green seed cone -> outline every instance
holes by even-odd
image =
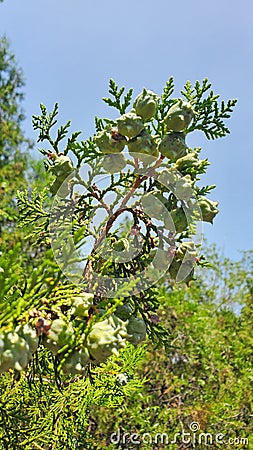
[[[157,109],[158,100],[159,96],[152,91],[148,90],[144,88],[141,94],[138,95],[134,102],[133,106],[135,110],[137,115],[141,116],[144,121],[147,121],[151,119],[155,114]]]
[[[124,148],[127,142],[126,138],[119,133],[117,129],[115,129],[105,130],[107,129],[100,131],[94,139],[96,144],[99,148],[102,153],[107,154],[116,153],[120,153]]]
[[[115,315],[122,320],[125,321],[130,318],[133,313],[133,311],[131,307],[127,304],[122,305],[118,306],[116,310]]]
[[[175,168],[176,169],[180,172],[183,172],[189,168],[193,168],[197,169],[201,164],[204,161],[199,159],[197,154],[195,152],[191,152],[184,156],[185,157],[180,158],[176,161]]]
[[[158,180],[162,185],[170,190],[172,186],[174,186],[178,178],[177,173],[173,171],[170,169],[163,169],[160,173],[159,171]]]
[[[44,339],[43,343],[45,347],[49,349],[55,356],[60,349],[66,345],[71,345],[73,341],[74,335],[74,331],[71,323],[66,321],[62,319],[56,319],[52,321],[51,327],[47,335],[43,337]]]
[[[157,149],[156,143],[151,135],[148,131],[144,129],[138,136],[128,141],[128,146],[129,152],[133,157],[137,157],[147,164],[152,163],[159,153]]]
[[[63,180],[73,172],[73,167],[71,159],[68,156],[64,155],[55,155],[53,159],[54,164],[50,168],[49,170],[55,175],[59,178],[63,179]]]
[[[173,192],[177,199],[187,201],[191,200],[190,199],[193,195],[193,186],[192,188],[193,183],[189,174],[184,177],[182,177],[177,180],[175,184],[175,188],[174,188]]]
[[[118,129],[119,133],[129,138],[133,138],[140,134],[140,132],[144,129],[144,125],[141,117],[136,115],[136,114],[131,112],[121,116],[118,120],[117,118]]]
[[[200,208],[202,216],[202,220],[206,222],[213,223],[213,221],[214,217],[218,214],[219,210],[217,207],[218,206],[218,202],[215,202],[210,200],[203,196],[202,196],[198,198],[198,204]]]
[[[105,361],[107,358],[113,354],[117,354],[119,349],[126,345],[126,338],[127,334],[126,325],[122,320],[118,319],[115,315],[111,315],[110,317],[102,321],[95,324],[92,329],[87,339],[87,348],[94,362],[98,364]]]
[[[174,209],[170,211],[170,217],[167,219],[165,215],[165,228],[173,232],[180,233],[181,233],[187,229],[188,223],[187,218],[184,211],[182,207],[176,209]]]
[[[197,256],[198,254],[197,250],[193,241],[188,241],[180,244],[180,246],[176,253],[176,259],[185,262],[190,261],[194,262],[194,260]]]
[[[168,130],[173,130],[171,131],[179,132],[185,130],[189,125],[194,116],[194,111],[190,103],[187,102],[181,99],[179,99],[177,103],[172,106],[169,110],[164,120]]]
[[[71,298],[71,302],[72,306],[71,313],[72,314],[78,317],[81,317],[88,316],[88,312],[93,304],[94,295],[90,293],[83,293],[78,296],[74,297]]]
[[[124,168],[126,165],[126,163],[123,155],[121,154],[110,154],[106,155],[105,156],[103,162],[103,167],[106,172],[113,173],[117,173],[124,169]]]
[[[185,137],[183,133],[169,133],[164,136],[159,145],[158,149],[161,154],[166,157],[173,162],[182,157],[185,156],[185,155],[187,151],[187,147],[185,141]]]
[[[138,344],[146,339],[146,325],[143,319],[135,317],[131,317],[129,320],[127,327],[127,334],[128,332],[127,340],[133,344],[134,345],[138,345]]]

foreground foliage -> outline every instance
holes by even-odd
[[[215,443],[215,436],[222,432],[226,441],[237,438],[236,448],[250,448],[243,439],[252,439],[252,350],[253,336],[252,285],[253,257],[252,252],[245,253],[240,261],[234,262],[222,257],[215,249],[207,249],[218,270],[208,269],[205,277],[201,277],[189,287],[182,287],[170,292],[160,287],[159,300],[161,304],[160,313],[171,335],[170,345],[167,350],[153,348],[152,344],[134,349],[131,345],[121,353],[119,368],[117,358],[91,371],[88,377],[75,379],[62,385],[60,391],[53,382],[53,362],[47,351],[40,353],[36,368],[36,376],[22,373],[20,381],[13,381],[12,374],[2,374],[1,379],[1,416],[2,430],[0,435],[3,449],[19,448],[68,449],[136,448],[130,440],[134,432],[138,434],[131,439],[141,440],[146,432],[146,444],[141,441],[140,448],[153,449],[161,448],[178,449],[205,448],[204,441],[193,443],[194,433],[189,426],[196,421],[201,429],[194,434],[197,440],[200,432],[209,433],[213,436],[212,448],[223,448],[224,444]],[[182,430],[190,434],[191,442],[186,445],[183,441]],[[240,314],[233,309],[240,299]],[[236,446],[231,443],[224,448],[232,449]],[[156,433],[166,433],[162,444],[162,436]],[[223,296],[217,286],[223,286]],[[48,358],[51,362],[51,372],[48,368]],[[176,438],[176,444],[171,443]]]

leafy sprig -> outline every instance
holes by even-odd
[[[161,100],[159,104],[159,109],[161,116],[162,120],[163,119],[167,111],[169,105],[171,104],[172,100],[168,98],[172,95],[172,94],[174,91],[174,77],[173,79],[172,75],[166,83],[165,86],[161,95]]]
[[[92,137],[89,138],[85,141],[78,141],[78,138],[82,131],[73,132],[67,140],[67,142],[63,152],[59,149],[59,144],[67,135],[72,121],[68,121],[65,125],[60,126],[57,131],[57,134],[55,140],[51,135],[51,130],[57,123],[56,117],[58,114],[58,104],[56,103],[52,112],[48,113],[46,107],[42,104],[40,105],[41,111],[41,115],[33,116],[33,126],[34,130],[39,130],[38,142],[48,141],[57,154],[62,153],[67,155],[70,150],[73,153],[77,159],[77,167],[78,169],[83,161],[88,163],[96,158],[100,153],[97,149]],[[41,153],[46,156],[50,156],[51,150],[40,149]],[[98,119],[99,123],[103,121]]]
[[[73,141],[69,147],[69,151],[70,149],[76,157],[77,159],[77,168],[79,168],[80,167],[82,163],[87,163],[87,164],[94,160],[97,156],[101,155],[101,154],[98,150],[93,138],[89,137],[86,141],[83,140],[79,142],[77,141]]]
[[[17,194],[19,213],[19,218],[18,227],[26,227],[26,240],[31,238],[35,239],[34,245],[38,246],[43,243],[48,244],[49,243],[48,238],[49,212],[45,208],[45,204],[48,203],[48,189],[45,189],[40,193],[33,191],[30,195],[28,191],[18,191]]]
[[[46,106],[41,103],[40,106],[41,111],[41,115],[33,115],[33,119],[32,121],[34,130],[39,130],[39,136],[37,142],[41,142],[47,139],[54,149],[56,153],[59,153],[58,145],[61,140],[64,139],[68,132],[71,122],[69,121],[64,125],[59,128],[57,132],[57,136],[55,140],[51,137],[51,130],[57,122],[56,117],[58,114],[58,103],[56,103],[52,112],[48,113]]]
[[[174,90],[174,78],[171,76],[165,85],[158,104],[157,112],[155,116],[156,121],[157,122],[152,124],[156,134],[162,136],[166,131],[165,125],[163,121],[164,117],[166,116],[167,112],[170,107],[174,102],[174,100],[170,98]]]
[[[219,94],[214,94],[213,90],[210,90],[211,84],[206,77],[202,82],[202,85],[198,80],[193,87],[191,82],[187,81],[184,88],[181,92],[188,102],[191,103],[194,108],[196,114],[190,127],[188,128],[187,133],[195,130],[199,130],[203,131],[208,139],[215,139],[226,136],[230,131],[223,120],[229,118],[238,99],[229,100],[226,104],[223,100],[220,105],[218,104]]]
[[[23,220],[22,225],[29,224],[40,219],[44,219],[49,217],[49,213],[44,209],[44,204],[48,196],[47,188],[40,193],[33,191],[29,199],[29,193],[24,191],[18,191],[17,195],[18,199],[18,205],[20,214]]]
[[[197,189],[196,191],[196,195],[199,196],[205,196],[211,192],[212,190],[216,188],[216,185],[208,185]]]
[[[111,94],[114,99],[108,98],[103,98],[103,101],[108,104],[108,105],[116,108],[120,113],[120,114],[124,114],[125,113],[128,106],[130,105],[132,97],[133,90],[131,87],[129,90],[124,96],[122,101],[121,97],[125,91],[125,87],[123,87],[119,88],[115,81],[111,78],[109,82],[109,94]]]

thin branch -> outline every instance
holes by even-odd
[[[130,190],[124,198],[120,206],[114,214],[111,214],[106,225],[103,229],[100,235],[96,241],[90,254],[91,257],[101,243],[103,241],[110,230],[113,224],[119,215],[126,211],[133,213],[132,208],[126,206],[127,203],[132,196],[136,190],[142,183],[144,181],[150,177],[154,175],[155,169],[159,167],[162,163],[165,157],[161,155],[157,160],[154,166],[149,169],[146,175],[142,176],[138,175],[136,179],[133,184],[132,188]],[[90,259],[87,262],[83,272],[82,277],[87,279],[90,283],[92,279],[92,263]]]
[[[43,448],[35,442],[33,442],[34,447],[38,449],[39,450],[46,450]]]
[[[139,174],[133,185],[131,189],[122,201],[120,208],[123,208],[127,203],[134,193],[135,191],[142,183],[144,181],[150,177],[154,175],[154,173],[155,169],[159,167],[162,163],[165,157],[162,154],[159,159],[156,162],[149,170],[146,175],[142,176],[142,178]]]

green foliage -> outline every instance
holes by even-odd
[[[12,327],[16,320],[22,321],[23,317],[27,320],[27,314],[35,308],[43,306],[43,298],[50,296],[55,284],[58,284],[61,273],[59,269],[52,257],[52,252],[50,249],[41,259],[36,260],[41,264],[34,270],[30,257],[24,258],[21,255],[21,243],[17,243],[13,248],[9,250],[7,259],[5,252],[0,255],[0,268],[1,266],[0,281],[1,291],[0,296],[1,300],[0,305],[0,320],[1,326],[7,326]],[[62,300],[74,292],[70,287],[59,286],[58,291],[58,295],[60,295]]]
[[[132,316],[145,324],[148,336],[158,345],[167,345],[169,337],[167,329],[161,323],[156,313],[159,303],[156,289],[152,286],[161,278],[171,285],[174,279],[184,280],[187,284],[193,279],[197,253],[193,243],[185,243],[185,239],[194,235],[196,222],[199,218],[198,197],[209,192],[214,186],[208,186],[202,189],[195,185],[199,175],[205,172],[209,163],[199,159],[200,148],[188,149],[185,139],[193,113],[190,107],[182,105],[182,111],[191,111],[190,117],[181,121],[180,133],[175,133],[164,125],[163,117],[178,99],[169,99],[174,89],[173,77],[165,85],[161,98],[151,91],[144,89],[134,102],[131,115],[124,115],[131,101],[132,89],[121,99],[124,92],[111,78],[108,91],[115,99],[104,99],[109,105],[117,108],[122,115],[117,121],[96,118],[95,123],[98,133],[92,138],[79,142],[80,131],[68,136],[69,122],[53,131],[57,123],[58,103],[50,114],[41,103],[41,114],[32,117],[34,129],[39,131],[38,141],[49,143],[52,148],[39,150],[46,158],[44,164],[53,181],[49,188],[53,198],[48,197],[48,191],[28,193],[19,192],[18,199],[21,226],[35,243],[46,248],[50,245],[59,268],[58,274],[49,273],[53,281],[49,290],[38,288],[38,301],[32,303],[25,297],[27,304],[36,309],[40,321],[59,319],[62,329],[73,329],[75,348],[65,336],[57,348],[60,359],[59,371],[64,367],[64,362],[72,358],[79,370],[86,365],[85,357],[104,360],[105,356],[119,350],[125,327],[132,327],[126,322],[122,324],[117,320],[122,337],[118,340],[109,336],[115,324],[109,320],[121,302],[132,307]],[[82,290],[93,294],[93,306],[82,324],[71,312],[71,295],[72,283],[77,283]],[[98,176],[106,174],[102,156],[121,153],[126,144],[129,150],[129,156],[125,158],[126,170],[110,171],[109,181],[98,188]],[[196,116],[202,108],[201,97],[211,86],[204,80],[202,88],[196,83],[197,98],[193,101],[194,94],[187,83],[187,100],[194,102]],[[105,334],[107,342],[105,353],[99,350],[102,340],[96,336],[98,349],[89,348],[89,336],[93,328]],[[51,305],[47,297],[53,294],[57,300],[62,283],[69,295]],[[126,211],[132,218],[130,229],[123,231],[121,217]],[[175,229],[171,219],[176,220],[180,210],[189,216],[182,227],[180,216]],[[82,250],[90,238],[95,242],[88,255],[84,256]],[[151,204],[138,200],[138,196],[148,199],[154,193],[158,202],[156,208],[151,197]],[[105,216],[98,225],[93,223],[93,219],[101,209]],[[213,210],[204,220],[211,221],[218,211],[214,202]],[[82,164],[88,164],[86,179],[82,175]],[[114,201],[106,200],[112,192],[117,193]],[[127,137],[121,135],[117,129],[117,123],[125,132]],[[76,168],[70,157],[72,153],[76,158]],[[194,249],[182,253],[183,246]],[[155,222],[164,219],[164,225],[160,226]],[[207,123],[212,122],[206,110]],[[120,242],[127,242],[122,248],[118,248]],[[154,252],[160,252],[160,257],[154,257]],[[41,333],[48,334],[48,328]],[[39,265],[44,268],[44,261]]]
[[[24,172],[27,166],[27,155],[26,150],[31,144],[25,137],[21,127],[24,116],[21,105],[23,98],[23,94],[22,89],[24,85],[22,70],[17,66],[14,54],[11,52],[8,40],[5,36],[0,39],[0,141],[0,199],[1,203],[0,212],[0,234],[5,233],[10,226],[15,222],[17,210],[16,209],[15,194],[17,189],[21,189],[25,187],[26,183]]]
[[[2,427],[0,432],[2,449],[15,448],[71,449],[116,448],[110,441],[110,436],[120,428],[121,440],[124,433],[137,433],[140,438],[147,432],[154,440],[157,433],[166,433],[169,442],[173,441],[177,432],[177,445],[147,444],[142,448],[167,448],[176,449],[182,440],[182,430],[193,434],[189,427],[192,422],[199,422],[200,432],[213,434],[213,440],[218,433],[224,434],[226,440],[237,437],[252,439],[251,402],[252,317],[252,252],[246,252],[240,261],[234,262],[224,258],[216,249],[205,248],[206,252],[214,263],[216,269],[210,269],[188,288],[178,288],[168,293],[165,288],[161,288],[157,298],[161,305],[159,313],[170,333],[170,350],[155,349],[152,345],[134,348],[129,344],[121,353],[119,358],[114,357],[99,367],[93,367],[87,376],[65,381],[57,386],[54,382],[54,364],[49,352],[41,348],[29,374],[21,374],[20,380],[14,380],[12,374],[1,374],[1,386],[2,392],[0,410]],[[237,302],[239,294],[243,307],[239,316],[231,309]],[[203,441],[195,443],[195,448],[203,449]],[[219,287],[223,284],[224,300],[220,295]],[[128,439],[123,448],[132,448]],[[213,442],[212,448],[225,448]],[[231,443],[227,448],[235,448]]]
[[[39,133],[38,142],[41,142],[45,140],[48,140],[56,152],[59,153],[58,146],[61,140],[65,138],[68,132],[68,128],[70,127],[71,122],[69,121],[58,129],[56,139],[54,140],[51,138],[50,133],[51,128],[57,123],[56,117],[58,113],[58,104],[56,103],[52,112],[48,114],[46,107],[42,104],[40,105],[41,111],[41,116],[33,116],[33,123],[34,129],[38,129]]]
[[[164,347],[169,355],[186,354],[189,361],[189,384],[193,390],[203,386],[197,379],[206,369],[208,362],[202,354],[207,351],[214,357],[218,349],[206,344],[200,318],[206,320],[212,311],[215,320],[220,312],[213,304],[198,305],[196,298],[206,286],[192,285],[193,298],[188,298],[186,288],[177,289],[177,282],[183,281],[190,287],[197,267],[208,267],[202,257],[198,259],[193,237],[196,225],[201,216],[198,206],[198,198],[210,192],[213,186],[198,187],[199,175],[205,173],[209,161],[199,159],[200,148],[190,149],[186,142],[187,132],[202,129],[208,137],[218,138],[228,132],[223,120],[228,118],[235,101],[217,106],[217,97],[211,91],[207,99],[202,97],[210,87],[205,80],[201,88],[197,81],[195,89],[186,84],[187,110],[194,106],[194,117],[181,118],[180,132],[172,128],[171,121],[164,120],[170,108],[179,101],[171,98],[175,82],[170,77],[161,96],[144,89],[134,102],[130,115],[122,117],[131,103],[133,90],[126,92],[111,79],[109,85],[110,98],[103,99],[108,105],[116,108],[122,116],[117,119],[95,118],[96,135],[79,141],[80,132],[69,133],[70,121],[57,127],[58,103],[50,113],[41,103],[41,114],[33,116],[33,128],[38,131],[38,141],[46,145],[40,151],[44,157],[45,172],[42,184],[37,178],[38,188],[26,191],[21,188],[18,194],[20,241],[14,241],[8,256],[3,252],[0,258],[0,361],[2,398],[0,405],[2,428],[0,432],[2,448],[35,448],[51,450],[101,448],[91,433],[91,422],[101,407],[123,412],[128,398],[134,414],[128,415],[135,427],[140,417],[140,399],[145,408],[145,424],[155,414],[161,418],[159,408],[153,407],[143,390],[153,376],[152,367],[137,375],[137,369],[146,354],[147,346],[139,343],[148,337],[154,345],[154,353],[161,356],[166,369],[166,356],[156,348]],[[38,343],[24,371],[14,362],[14,350],[24,344],[17,331],[25,324],[36,330]],[[171,364],[169,368],[174,385],[168,388],[176,396],[187,384],[187,378],[181,377]],[[107,171],[104,158],[109,156],[111,166],[115,155],[126,163]],[[217,203],[209,201],[213,208],[206,220],[211,221],[218,211]],[[162,383],[160,371],[155,367],[158,387]],[[192,412],[187,402],[183,414]],[[201,336],[197,347],[192,348],[192,339],[196,342]],[[164,285],[162,292],[154,286],[160,283]],[[174,315],[181,317],[177,326]],[[229,316],[234,325],[235,320],[231,312]],[[180,416],[177,410],[172,420]],[[38,177],[42,174],[39,166]]]
[[[203,273],[199,280],[199,289],[204,292],[201,296],[201,302],[215,301],[217,308],[229,308],[239,312],[242,306],[247,300],[252,284],[252,278],[253,256],[252,250],[242,252],[242,257],[237,261],[232,261],[227,257],[214,245],[209,247],[205,247],[204,250],[206,261],[212,261],[212,271],[207,268],[203,270]],[[198,278],[195,282],[198,283]]]
[[[197,281],[191,283],[191,288],[179,288],[168,293],[165,288],[161,288],[159,300],[162,304],[160,313],[170,331],[171,347],[169,351],[157,350],[151,345],[138,370],[140,377],[145,376],[148,380],[138,402],[133,398],[129,398],[126,403],[115,412],[93,406],[90,420],[93,424],[94,440],[100,443],[98,448],[115,448],[110,439],[113,433],[121,432],[118,444],[131,449],[131,434],[138,433],[132,438],[140,441],[140,447],[149,449],[164,448],[174,449],[181,448],[188,438],[188,448],[204,449],[205,440],[200,440],[200,433],[211,433],[213,441],[209,445],[214,449],[223,448],[227,441],[226,448],[233,449],[235,445],[232,440],[237,438],[237,448],[250,448],[250,443],[253,433],[251,417],[252,403],[252,381],[251,376],[252,354],[252,252],[245,253],[240,261],[235,262],[224,258],[215,248],[207,250],[214,261],[215,269],[207,269],[210,274],[199,275]],[[229,291],[230,295],[224,302],[220,295],[220,281],[224,291]],[[239,293],[243,307],[239,315],[235,308]],[[215,439],[219,432],[224,435],[224,443],[218,444]],[[251,285],[242,287],[241,282],[243,277],[247,280],[251,277]],[[199,430],[194,435],[191,425],[194,421],[199,424]],[[147,444],[141,443],[146,434]],[[183,438],[183,431],[190,434]],[[160,433],[164,433],[162,445]],[[160,440],[155,445],[155,437]],[[223,278],[224,271],[228,276]],[[150,436],[152,441],[148,444]]]
[[[39,354],[39,378],[34,379],[23,376],[11,386],[11,377],[7,374],[2,376],[2,386],[4,392],[1,398],[0,409],[1,423],[5,424],[0,433],[2,448],[30,449],[34,448],[57,449],[96,448],[96,444],[88,433],[88,412],[92,404],[115,409],[136,391],[141,389],[144,381],[140,382],[134,375],[136,366],[143,356],[145,350],[140,348],[136,349],[128,347],[121,354],[122,368],[114,361],[90,371],[90,376],[85,378],[81,377],[63,384],[60,391],[53,382],[53,365],[45,367],[45,359],[50,359],[50,355],[44,351]],[[122,373],[127,380],[126,384],[120,382]]]
[[[188,133],[197,129],[203,131],[208,139],[214,139],[225,136],[230,132],[224,123],[224,119],[229,118],[237,101],[236,99],[228,100],[227,104],[222,100],[220,107],[218,104],[219,95],[210,90],[211,84],[206,77],[201,84],[198,80],[193,87],[189,80],[186,83],[182,92],[181,90],[182,95],[192,104],[196,112],[196,115],[194,120],[188,131]],[[207,97],[204,97],[205,93]]]
[[[121,113],[119,114],[123,114],[125,113],[128,106],[130,105],[132,97],[133,89],[129,89],[129,90],[123,98],[123,101],[121,101],[121,98],[125,90],[125,87],[123,87],[119,88],[115,81],[112,79],[110,79],[109,84],[109,94],[111,94],[114,99],[113,100],[109,98],[103,98],[103,101],[106,103],[110,106],[114,107]]]
[[[22,89],[24,85],[22,70],[17,66],[14,55],[10,50],[8,39],[5,37],[0,38],[0,111],[1,115],[0,132],[0,161],[1,167],[13,158],[13,156],[16,152],[15,147],[19,147],[25,140],[20,127],[24,117],[21,107],[21,104],[23,97]]]
[[[167,81],[162,93],[161,98],[162,101],[161,102],[160,110],[163,110],[165,105],[166,106],[169,107],[170,105],[169,97],[171,96],[174,91],[174,78],[172,77],[170,77],[168,81]]]
[[[48,193],[45,189],[40,195],[34,190],[31,195],[31,199],[28,198],[28,193],[23,191],[18,193],[18,197],[20,201],[19,209],[21,214],[23,218],[23,224],[32,223],[41,219],[44,219],[48,217],[49,213],[44,210],[43,206],[48,194]],[[25,210],[22,209],[23,205],[27,205],[26,206]]]
[[[53,151],[57,154],[61,153],[59,146],[60,141],[65,138],[68,132],[71,122],[69,121],[57,130],[57,135],[55,139],[51,136],[52,129],[57,122],[56,117],[58,113],[58,104],[56,103],[52,112],[48,114],[46,108],[42,103],[40,106],[42,115],[33,115],[33,126],[34,130],[39,130],[38,142],[48,141],[51,146]],[[68,139],[63,152],[66,156],[71,151],[76,157],[78,162],[77,167],[78,169],[84,159],[87,163],[94,159],[99,153],[97,150],[92,138],[90,138],[85,141],[77,142],[77,139],[81,132],[74,132]],[[47,156],[51,156],[51,151],[40,149],[41,153]]]

